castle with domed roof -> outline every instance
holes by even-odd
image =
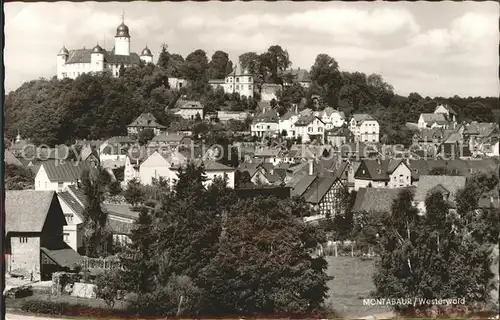
[[[69,78],[74,79],[84,73],[94,73],[108,71],[115,77],[118,77],[122,66],[125,68],[135,65],[139,65],[142,59],[145,63],[153,62],[153,56],[150,50],[147,46],[141,51],[140,55],[130,51],[130,35],[128,26],[126,26],[122,15],[122,23],[117,27],[115,39],[115,44],[112,50],[108,51],[104,49],[98,44],[92,49],[84,49],[68,50],[64,45],[57,56],[57,79]]]

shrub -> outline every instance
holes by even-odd
[[[22,287],[18,287],[10,289],[5,293],[5,296],[11,298],[22,298],[33,295],[33,290],[31,286],[20,286]]]
[[[50,301],[40,300],[29,300],[24,302],[21,306],[21,310],[32,313],[44,314],[59,315],[63,315],[67,313],[71,308],[76,306],[72,306],[67,303]]]
[[[113,308],[117,300],[119,300],[119,291],[124,287],[121,275],[120,270],[116,269],[111,269],[97,276],[96,280],[96,284],[95,291],[97,297],[103,299],[109,308]]]
[[[31,313],[40,314],[44,314],[60,316],[78,316],[95,317],[100,318],[113,316],[118,314],[118,312],[114,310],[110,309],[90,307],[86,305],[78,304],[72,304],[65,302],[59,302],[47,300],[28,300],[23,302],[21,306],[21,310]]]

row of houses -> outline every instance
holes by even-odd
[[[289,138],[300,138],[304,144],[313,140],[322,143],[329,140],[327,137],[332,137],[337,136],[339,132],[343,134],[345,132],[338,130],[344,127],[347,128],[352,135],[354,142],[379,143],[380,128],[379,123],[371,116],[367,114],[354,114],[349,121],[346,121],[344,113],[327,106],[323,111],[313,111],[309,109],[302,110],[301,112],[293,111],[289,111],[280,117],[275,110],[269,109],[254,117],[251,127],[251,132],[252,136],[261,137],[275,137],[279,135]]]

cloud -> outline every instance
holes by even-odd
[[[145,2],[115,3],[84,2],[80,3],[58,2],[54,3],[8,3],[5,7],[5,46],[6,90],[13,90],[23,82],[43,76],[50,77],[55,74],[55,55],[64,43],[69,49],[94,46],[97,41],[102,45],[106,37],[106,47],[111,47],[122,9],[126,9],[126,22],[131,30],[133,51],[139,51],[147,43],[157,58],[161,43],[167,42],[170,51],[185,55],[199,48],[210,54],[217,50],[223,50],[229,53],[232,60],[236,61],[239,55],[247,51],[263,52],[271,45],[278,44],[287,49],[294,66],[309,69],[319,52],[329,54],[337,60],[342,70],[380,73],[400,93],[419,92],[423,95],[498,95],[498,13],[491,9],[499,7],[480,3],[446,5],[442,3],[359,3],[355,4],[338,2],[312,3],[224,3],[220,2],[194,3]],[[447,14],[435,14],[440,10]]]

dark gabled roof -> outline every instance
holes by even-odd
[[[319,177],[312,182],[307,190],[303,196],[306,202],[314,204],[320,203],[326,194],[338,180],[336,177],[328,176],[323,177]]]
[[[440,113],[434,114],[436,113],[422,113],[421,116],[424,121],[431,124],[435,122],[439,124],[444,124],[448,123],[448,121],[445,116],[444,114]]]
[[[313,175],[302,175],[304,176],[299,175],[299,176],[293,178],[287,185],[287,186],[292,188],[291,191],[291,195],[294,196],[299,196],[299,197],[303,196],[306,191],[313,182],[317,177]]]
[[[43,253],[54,262],[58,265],[62,267],[71,267],[79,265],[82,261],[82,257],[67,244],[61,241],[58,245],[58,248],[52,248],[50,249],[43,247],[40,248]]]
[[[13,232],[41,232],[43,228],[52,203],[56,199],[56,195],[54,191],[17,190],[5,190],[5,229],[6,233]]]
[[[68,192],[69,192],[72,194],[73,198],[76,198],[82,206],[85,206],[87,202],[87,198],[82,188],[77,187],[79,186],[73,185],[71,185],[67,187]]]
[[[299,114],[291,110],[287,111],[284,115],[280,117],[280,120],[288,120],[295,116],[299,116]]]
[[[359,125],[363,123],[365,121],[370,121],[375,120],[371,115],[367,114],[353,114],[352,117],[356,122],[357,125]]]
[[[179,143],[184,139],[189,139],[190,141],[190,138],[184,135],[174,134],[165,133],[161,133],[153,138],[151,141],[152,142],[166,142]]]
[[[392,209],[392,205],[394,201],[398,196],[401,191],[407,189],[413,190],[415,188],[360,188],[357,193],[355,201],[353,208],[353,211],[362,212],[360,211],[371,212],[386,212],[391,213]]]
[[[283,74],[289,74],[293,75],[296,81],[299,82],[311,82],[311,79],[309,73],[306,69],[302,69],[298,68],[299,69],[292,69],[284,71]]]
[[[84,161],[67,161],[61,162],[57,160],[52,161],[47,161],[42,163],[41,165],[44,169],[47,175],[49,180],[53,182],[74,182],[81,178],[84,171],[93,168],[92,164]]]
[[[122,55],[116,55],[111,51],[104,51],[104,61],[109,64],[140,65],[140,57],[136,53],[132,53],[128,56]],[[91,59],[92,49],[78,49],[76,50],[70,50],[69,55],[67,59],[66,64],[84,63],[91,63]]]
[[[383,180],[381,181],[389,180],[389,175],[402,163],[405,161],[401,159],[390,159],[388,160],[362,160],[362,163],[364,163],[368,171],[368,173],[372,180],[377,181]],[[358,178],[360,173],[356,172],[354,177]],[[360,170],[358,167],[358,171]]]
[[[331,130],[326,131],[326,135],[329,136],[335,136],[348,137],[353,135],[353,133],[346,127],[338,127],[340,128],[335,128]]]
[[[130,127],[141,127],[160,128],[166,128],[166,127],[158,123],[156,118],[150,113],[142,113],[140,116],[135,119],[132,123],[127,126]]]
[[[253,123],[262,122],[267,122],[278,123],[279,121],[278,115],[276,111],[272,109],[270,109],[265,112],[258,115],[253,119]]]
[[[107,211],[109,216],[115,216],[127,219],[134,220],[138,218],[139,216],[139,212],[135,211],[133,211],[130,205],[126,204],[121,204],[104,203],[103,208]]]
[[[308,125],[316,119],[322,123],[324,122],[319,118],[313,115],[303,115],[293,124],[296,126],[306,126]]]
[[[435,110],[436,110],[441,106],[445,108],[450,114],[457,115],[457,113],[448,105],[438,105]]]
[[[201,165],[203,163],[205,171],[234,171],[235,169],[231,167],[227,166],[216,161],[208,160],[200,160],[198,159],[193,162],[197,165]]]
[[[184,101],[184,100],[179,102],[180,108],[181,109],[203,109],[203,104],[202,106],[201,102],[192,100]]]
[[[77,216],[82,217],[83,212],[84,210],[84,206],[82,206],[80,202],[69,192],[67,191],[63,191],[65,192],[59,192],[58,194],[59,198],[71,208],[77,215]]]
[[[466,177],[462,176],[449,176],[439,175],[441,176],[421,175],[419,181],[414,198],[416,202],[417,201],[425,201],[428,194],[432,189],[439,185],[450,193],[450,201],[453,202],[457,191],[465,187]]]

